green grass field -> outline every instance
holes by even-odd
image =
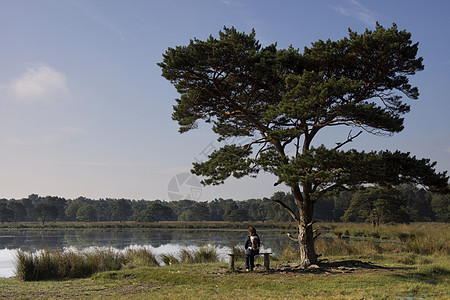
[[[246,273],[239,270],[233,273],[227,271],[227,264],[221,263],[191,264],[180,264],[162,267],[143,267],[98,273],[87,279],[80,279],[24,282],[16,278],[0,279],[0,298],[5,299],[109,299],[227,299],[232,298],[273,299],[441,299],[447,299],[450,294],[450,261],[448,257],[440,256],[417,257],[414,263],[403,264],[400,258],[392,254],[370,261],[347,257],[336,257],[329,264],[318,269],[298,270],[293,263],[273,262],[271,271],[265,272],[261,266],[254,273]]]
[[[284,253],[272,258],[271,269],[267,273],[261,265],[252,273],[243,272],[243,260],[236,261],[236,272],[229,272],[227,264],[222,262],[194,263],[181,263],[164,266],[146,266],[136,263],[128,267],[113,271],[100,272],[83,279],[67,279],[32,281],[23,281],[18,278],[0,278],[0,299],[219,299],[240,298],[267,299],[450,299],[450,253],[449,224],[422,223],[407,225],[386,226],[375,229],[365,224],[318,224],[318,228],[334,231],[339,236],[352,236],[369,238],[356,243],[348,243],[343,239],[337,239],[332,243],[323,243],[318,245],[318,252],[323,254],[323,262],[317,267],[303,269],[299,267],[292,249],[287,248]],[[374,244],[372,238],[393,240],[395,236],[396,241],[379,244]]]

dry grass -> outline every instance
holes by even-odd
[[[189,250],[185,248],[180,250],[180,262],[183,263],[201,263],[216,262],[218,261],[218,257],[217,248],[211,245],[207,245],[209,246],[203,246],[201,247],[197,250]]]
[[[395,254],[432,255],[441,255],[446,256],[450,255],[450,224],[442,223],[416,223],[407,225],[403,224],[399,225],[382,225],[375,227],[369,224],[347,223],[320,223],[315,227],[320,231],[330,231],[334,234],[334,238],[318,239],[315,243],[316,253],[320,254],[325,257],[348,256],[353,256],[372,257],[384,254]],[[280,256],[281,260],[291,261],[298,258],[297,250],[293,247],[287,246],[283,250]]]
[[[112,270],[118,270],[124,267],[149,266],[158,265],[154,255],[148,250],[144,248],[136,249],[128,249],[123,253],[110,248],[95,248],[85,251],[80,251],[72,250],[62,251],[58,250],[52,251],[46,250],[35,253],[18,250],[16,258],[16,271],[18,278],[27,281],[32,281],[65,278],[83,278],[88,277],[95,273]]]

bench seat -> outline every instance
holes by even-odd
[[[268,271],[270,268],[270,255],[273,253],[267,252],[262,252],[258,254],[255,255],[263,255],[264,257],[264,266],[266,271]],[[234,271],[234,262],[235,254],[231,253],[229,253],[229,266],[231,271]]]

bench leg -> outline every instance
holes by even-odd
[[[270,268],[270,254],[266,254],[265,252],[264,257],[264,266],[267,272]]]
[[[229,267],[232,272],[234,272],[234,254],[229,254]]]

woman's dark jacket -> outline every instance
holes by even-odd
[[[258,235],[253,233],[246,236],[245,241],[244,247],[245,249],[245,254],[248,255],[254,255],[259,254],[259,250],[255,250],[251,249],[252,248],[250,236],[257,236],[258,238],[258,249],[260,248],[260,240]]]

